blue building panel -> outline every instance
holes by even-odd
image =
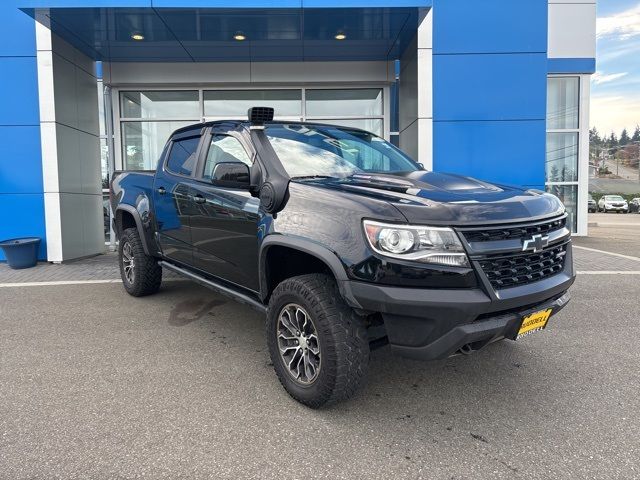
[[[495,182],[539,188],[543,188],[545,179],[544,163],[545,153],[545,120],[535,120],[534,121],[474,122],[435,122],[433,127],[434,131],[434,170],[461,174]]]
[[[280,9],[291,8],[302,8],[302,0],[244,0],[241,2],[234,2],[230,0],[152,0],[152,4],[154,8],[222,8],[226,9],[233,8],[247,9],[258,8]]]
[[[473,0],[434,0],[433,51],[433,159],[435,170],[451,171],[492,181],[539,187],[544,186],[547,53],[547,0],[487,0],[480,2]]]
[[[0,240],[23,237],[38,237],[42,239],[38,254],[39,260],[46,260],[46,235],[44,215],[44,198],[42,193],[28,194],[0,193],[0,233]],[[0,261],[5,261],[6,259],[2,251],[0,251]]]
[[[1,24],[0,33],[0,57],[13,56],[34,56],[36,49],[34,30],[34,21],[21,11],[7,3],[0,7],[0,20]]]
[[[43,186],[40,135],[40,126],[0,126],[0,193],[43,193]]]
[[[433,87],[434,91],[433,110],[434,120],[440,121],[497,120],[532,120],[545,118],[546,98],[546,75],[547,61],[546,54],[533,54],[433,55]]]
[[[348,0],[344,1],[338,0],[303,0],[303,8],[387,8],[410,7],[424,8],[424,7],[432,7],[432,0],[353,0]]]
[[[0,103],[0,125],[40,125],[39,112],[37,66],[37,62],[34,51],[32,57],[0,57]]]
[[[46,259],[46,251],[43,188],[40,142],[37,65],[36,57],[35,26],[33,20],[17,9],[14,0],[6,0],[0,6],[0,73],[0,146],[0,240],[19,237],[34,236],[42,239],[39,252],[39,259]],[[0,251],[0,262],[6,259]]]
[[[547,0],[434,0],[433,50],[434,54],[447,53],[503,53],[526,52],[547,52]]]
[[[152,8],[152,0],[93,0],[89,1],[85,0],[11,0],[21,9],[48,8],[89,8],[98,7],[102,8],[115,7],[143,7]]]
[[[576,73],[585,74],[591,74],[595,73],[596,67],[596,62],[595,58],[548,58],[548,73],[559,74],[578,74]]]

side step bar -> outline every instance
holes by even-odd
[[[165,261],[161,259],[158,263],[161,267],[166,268],[190,279],[223,295],[231,298],[239,302],[247,305],[255,309],[261,313],[266,313],[266,306],[257,300],[246,294],[242,293],[222,284],[209,279],[187,270]]]

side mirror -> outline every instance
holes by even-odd
[[[214,168],[211,180],[213,184],[225,187],[236,188],[250,188],[250,172],[249,168],[246,164],[239,162],[220,162]]]

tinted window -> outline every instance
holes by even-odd
[[[223,135],[213,135],[205,163],[203,178],[208,180],[212,178],[213,171],[216,165],[223,162],[243,163],[251,167],[251,161],[240,142],[234,137]]]
[[[174,173],[190,176],[196,164],[196,153],[200,138],[199,136],[190,138],[174,141],[167,162],[167,168]]]

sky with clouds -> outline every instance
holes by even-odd
[[[640,0],[598,0],[597,5],[597,21],[596,25],[597,39],[597,72],[592,76],[591,89],[590,125],[596,127],[601,134],[609,134],[613,130],[619,136],[623,127],[632,132],[640,122]]]

